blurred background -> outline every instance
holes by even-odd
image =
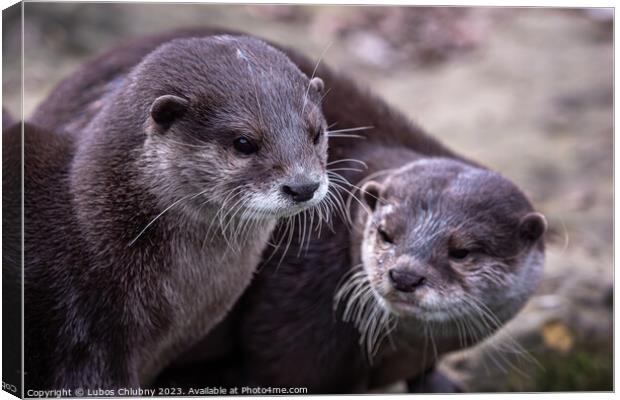
[[[297,48],[315,59],[327,48],[323,62],[356,78],[452,148],[491,167],[516,182],[546,216],[550,225],[545,276],[536,296],[502,333],[480,346],[445,358],[440,367],[473,391],[543,391],[612,390],[613,255],[612,251],[613,85],[613,9],[477,8],[449,8],[338,6],[133,4],[25,3],[25,75],[24,108],[26,118],[57,83],[88,58],[133,36],[185,26],[208,25],[240,30]],[[7,109],[19,116],[19,77],[10,72],[20,63],[17,57],[4,60],[3,88]],[[20,50],[19,14],[3,18],[5,55]]]

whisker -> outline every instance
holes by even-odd
[[[185,200],[189,198],[194,198],[208,191],[210,189],[204,189],[206,190],[193,194],[187,195],[177,200],[170,205],[161,212],[143,228],[135,238],[130,242],[128,246],[131,247],[144,232],[156,221],[167,212],[175,206]]]
[[[334,41],[330,42],[329,42],[320,55],[314,68],[304,95],[302,110],[302,114],[304,113],[306,104],[307,104],[307,98],[309,93],[310,87],[310,83],[311,81],[315,76],[319,66],[324,56],[329,49],[332,45]]]
[[[347,128],[341,129],[329,131],[329,129],[326,133],[328,134],[349,132],[360,131],[372,129],[374,129],[374,126],[359,126],[361,127]]]
[[[343,322],[352,322],[356,327],[360,335],[358,342],[368,362],[372,365],[374,359],[381,347],[383,340],[388,337],[396,325],[396,319],[389,311],[381,306],[376,299],[366,273],[362,264],[358,264],[345,273],[338,284],[338,288],[334,297],[333,309],[334,314],[341,304],[345,304],[341,316]]]
[[[360,135],[348,134],[337,134],[329,133],[328,131],[328,137],[331,138],[347,138],[364,139],[365,141],[366,137]]]
[[[346,159],[341,159],[332,161],[327,163],[326,165],[328,166],[339,163],[346,162],[354,162],[360,164],[366,169],[368,169],[368,165],[364,162],[360,160],[351,158],[344,158]]]

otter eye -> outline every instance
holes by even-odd
[[[233,143],[234,148],[241,153],[247,155],[254,153],[258,151],[258,146],[246,137],[239,137],[234,140]]]
[[[393,240],[380,226],[378,229],[378,233],[382,241],[388,243],[393,244]]]
[[[470,253],[470,251],[466,249],[453,249],[449,251],[449,257],[456,260],[462,260],[466,258]]]
[[[315,133],[313,140],[313,142],[316,146],[319,143],[320,139],[322,136],[324,132],[324,131],[320,126]]]

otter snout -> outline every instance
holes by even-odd
[[[388,274],[390,283],[395,290],[402,292],[413,292],[425,285],[426,281],[426,277],[425,277],[414,270],[406,267],[396,267],[398,268],[391,269]]]
[[[298,203],[307,201],[312,199],[315,193],[320,186],[320,182],[311,182],[307,183],[295,184],[282,185],[281,189],[284,194],[288,197],[290,197],[293,201]]]

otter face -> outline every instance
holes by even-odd
[[[326,121],[320,108],[322,81],[318,78],[309,79],[283,54],[258,39],[244,37],[218,36],[209,38],[174,40],[174,46],[164,46],[158,52],[157,63],[144,62],[141,68],[151,68],[150,75],[160,75],[160,79],[152,79],[150,92],[156,93],[149,107],[146,143],[158,173],[167,184],[176,186],[176,198],[198,194],[185,203],[199,216],[206,204],[219,206],[222,214],[244,218],[271,218],[292,215],[317,204],[324,198],[328,190]],[[182,68],[184,80],[175,81],[173,72]]]
[[[482,320],[490,333],[519,310],[535,288],[542,270],[543,258],[542,236],[546,228],[545,217],[534,211],[524,195],[510,182],[497,174],[452,160],[439,158],[414,162],[392,173],[383,184],[371,181],[364,185],[364,200],[371,212],[366,222],[362,247],[362,261],[372,289],[380,304],[399,317],[438,322],[457,322],[461,319]]]

